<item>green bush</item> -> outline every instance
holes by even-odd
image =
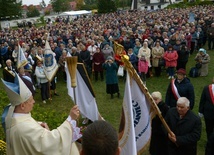
[[[45,24],[45,21],[44,16],[40,16],[39,20],[40,20],[42,24]]]

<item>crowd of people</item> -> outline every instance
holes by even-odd
[[[87,72],[90,78],[95,74],[95,81],[101,80],[105,79],[106,87],[106,93],[111,95],[111,99],[116,92],[118,97],[120,97],[117,70],[125,65],[121,60],[121,56],[125,54],[129,55],[130,61],[146,86],[146,79],[154,76],[154,78],[161,76],[161,74],[166,74],[170,82],[166,93],[165,102],[162,101],[162,97],[160,93],[156,92],[152,94],[153,98],[158,99],[159,108],[164,108],[164,115],[172,131],[167,137],[170,141],[168,142],[169,154],[183,154],[187,153],[196,154],[196,146],[201,134],[201,121],[192,111],[195,101],[194,88],[187,76],[186,66],[190,55],[196,55],[195,59],[197,66],[199,76],[208,76],[210,58],[204,45],[207,43],[209,51],[214,49],[214,9],[212,5],[205,5],[203,6],[196,6],[186,9],[167,9],[152,11],[126,11],[106,14],[96,15],[86,18],[79,18],[70,23],[64,22],[43,26],[39,28],[33,26],[28,28],[6,29],[0,32],[0,53],[1,51],[0,67],[3,67],[3,77],[4,81],[13,83],[17,72],[18,72],[34,97],[35,92],[34,86],[41,89],[41,99],[45,104],[47,100],[51,100],[50,92],[48,88],[50,84],[44,74],[42,61],[44,57],[45,43],[47,39],[55,56],[56,60],[60,67],[59,71],[63,71],[63,79],[66,83],[65,63],[65,59],[68,52],[73,56],[78,56],[78,62],[84,63]],[[207,135],[207,140],[212,139],[214,110],[213,102],[213,96],[214,88],[213,83],[211,86],[204,88],[199,107],[200,116],[204,115],[205,119]],[[23,67],[16,67],[19,44],[22,49],[28,61],[28,66],[23,66],[27,74],[23,73]],[[151,143],[153,147],[150,150],[151,155],[159,154],[161,149],[155,146],[154,138]],[[22,105],[26,102],[35,102],[28,96],[27,100],[21,100],[18,106]],[[177,125],[184,121],[188,119],[184,132],[181,124],[177,130]],[[119,51],[114,48],[115,42],[123,46]],[[189,22],[190,12],[195,15],[194,21]],[[55,77],[51,84],[56,95]],[[156,127],[160,128],[160,124],[156,117]],[[158,136],[161,137],[165,134],[163,130]],[[206,100],[210,92],[211,100]],[[118,145],[115,149],[119,154]],[[153,135],[157,140],[157,135]],[[72,111],[78,111],[78,108]],[[190,149],[195,150],[192,153]],[[181,137],[186,135],[186,138]]]

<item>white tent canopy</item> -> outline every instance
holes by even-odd
[[[89,14],[93,13],[91,11],[81,10],[77,11],[74,11],[64,12],[58,15],[61,16],[73,16],[78,15]]]

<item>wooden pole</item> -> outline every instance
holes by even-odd
[[[158,116],[163,124],[168,133],[172,134],[172,132],[168,125],[161,114],[161,113],[157,105],[145,86],[141,80],[141,79],[134,68],[129,60],[129,57],[127,55],[123,55],[122,57],[122,61],[124,62],[126,69],[129,73],[131,78],[132,76],[137,83],[140,89],[145,95],[145,96],[151,105],[155,112]]]
[[[76,94],[75,89],[77,85],[76,78],[77,62],[78,58],[77,56],[73,56],[71,57],[66,57],[66,61],[69,74],[70,74],[71,82],[71,87],[73,88],[74,100],[74,104],[77,104],[76,99]],[[79,124],[79,117],[77,120],[77,124]]]
[[[49,94],[49,102],[52,103],[52,99],[51,88],[50,89],[51,85],[51,81],[48,81]]]

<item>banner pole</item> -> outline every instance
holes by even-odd
[[[49,93],[49,102],[52,103],[52,99],[51,90],[50,86],[51,88],[51,83],[52,82],[48,81]]]

